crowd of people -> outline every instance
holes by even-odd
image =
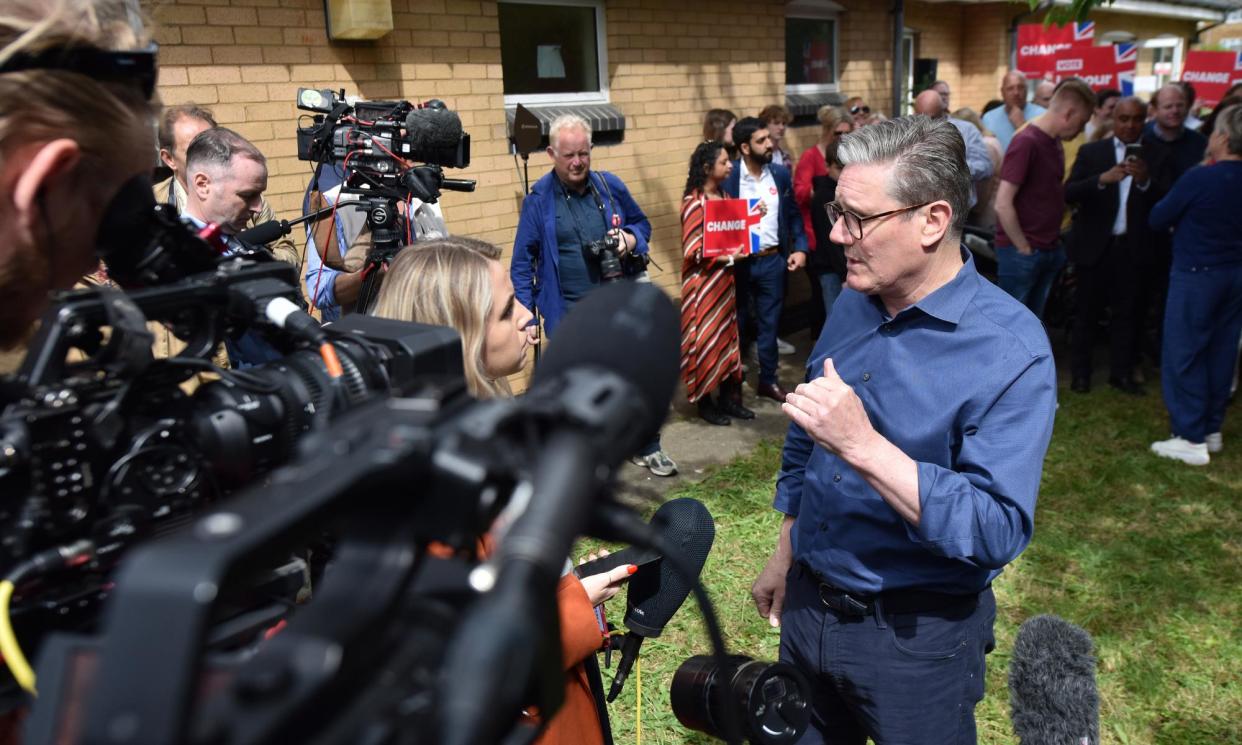
[[[1242,99],[1229,96],[1194,130],[1186,122],[1194,91],[1171,83],[1146,102],[1071,79],[1034,86],[1012,72],[1002,79],[1001,98],[981,113],[951,108],[949,84],[939,81],[914,99],[914,115],[887,119],[858,96],[817,111],[817,140],[796,158],[788,150],[789,111],[774,103],[750,118],[715,108],[704,117],[704,140],[690,156],[682,203],[681,372],[688,398],[712,426],[755,417],[742,395],[750,341],[755,342],[755,393],[779,402],[790,421],[773,505],[784,517],[773,554],[751,590],[756,609],[781,631],[781,658],[801,668],[811,682],[812,729],[805,742],[975,742],[973,710],[983,695],[984,658],[994,645],[992,581],[1030,542],[1040,478],[1057,405],[1056,365],[1041,316],[1054,281],[1069,263],[1078,276],[1071,363],[1073,392],[1090,391],[1092,344],[1105,310],[1110,324],[1110,385],[1126,394],[1143,395],[1138,356],[1148,353],[1146,323],[1157,320],[1162,383],[1174,437],[1151,445],[1157,454],[1201,465],[1224,446],[1220,434],[1242,326]],[[62,52],[88,46],[98,56],[143,49],[146,34],[122,3],[47,3],[17,0],[0,25],[0,130],[0,225],[1,345],[15,345],[47,304],[49,292],[98,272],[90,241],[64,238],[96,235],[109,202],[155,152],[154,57],[148,78]],[[524,369],[542,331],[554,345],[557,327],[573,304],[606,281],[645,281],[652,224],[621,178],[592,168],[592,127],[580,117],[564,114],[548,127],[550,169],[524,199],[508,268],[495,244],[449,235],[433,206],[404,202],[400,208],[425,239],[387,264],[373,312],[390,318],[451,326],[460,334],[467,388],[479,399],[511,396],[506,378]],[[154,194],[195,226],[218,225],[225,252],[249,251],[241,231],[266,217],[267,162],[259,149],[198,106],[164,108],[157,149],[172,175]],[[579,579],[567,570],[557,590],[567,702],[540,742],[602,743],[601,717],[587,677],[608,632],[592,610],[619,590],[633,566]],[[306,292],[327,319],[352,310],[367,270],[357,258],[368,242],[365,225],[342,217],[307,231]],[[804,269],[811,280],[820,329],[801,385],[790,392],[776,377],[782,343],[777,334],[788,278]],[[757,246],[725,257],[704,255],[707,205],[726,197],[756,201]],[[997,283],[984,278],[962,239],[971,223],[996,230]],[[657,436],[632,459],[661,477],[678,471]],[[232,366],[270,359],[261,339],[241,335],[227,345]],[[305,208],[345,203],[339,183],[323,180],[308,186]],[[297,246],[277,244],[273,258],[302,265]]]

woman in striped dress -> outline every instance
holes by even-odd
[[[752,419],[755,413],[741,405],[742,372],[736,315],[733,256],[706,259],[702,257],[703,229],[706,200],[727,198],[720,186],[733,170],[725,146],[716,140],[699,144],[692,156],[681,212],[683,243],[681,325],[681,374],[690,402],[697,403],[700,416],[711,424],[728,425],[732,418]]]

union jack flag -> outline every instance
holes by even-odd
[[[1242,71],[1242,52],[1238,52],[1236,58],[1234,67],[1235,71]]]
[[[746,225],[749,233],[750,243],[749,253],[754,254],[759,253],[762,249],[760,234],[760,224],[763,214],[759,209],[759,205],[762,200],[758,198],[750,198],[748,201],[748,208],[746,220]]]
[[[1119,43],[1114,45],[1115,58],[1115,62],[1120,63],[1128,63],[1132,62],[1136,63],[1138,58],[1138,44],[1132,43]]]
[[[1094,36],[1095,24],[1093,21],[1077,22],[1074,27],[1074,42],[1093,42]]]

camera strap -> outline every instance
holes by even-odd
[[[577,213],[571,206],[572,195],[558,177],[556,179],[558,186],[565,200],[573,225],[574,231],[583,247],[593,242],[587,238],[587,229],[578,218]],[[610,228],[603,202],[594,184],[590,174],[588,174],[588,187],[604,223],[606,234]]]

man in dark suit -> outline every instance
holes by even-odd
[[[785,274],[805,267],[807,247],[802,218],[794,197],[789,168],[772,163],[772,143],[765,124],[757,118],[747,116],[734,124],[733,137],[741,157],[733,163],[733,169],[724,186],[725,192],[738,198],[759,198],[767,207],[759,226],[760,250],[738,265],[735,275],[739,324],[744,337],[746,331],[749,299],[753,295],[758,330],[757,349],[760,370],[756,394],[784,403],[787,393],[777,378],[778,356],[777,330],[785,294]]]
[[[1103,309],[1110,308],[1110,385],[1126,394],[1143,395],[1145,390],[1134,380],[1137,289],[1141,273],[1153,263],[1153,235],[1147,223],[1150,210],[1166,191],[1167,154],[1140,141],[1147,105],[1133,96],[1118,103],[1114,112],[1114,136],[1081,146],[1066,186],[1066,201],[1075,207],[1069,257],[1078,272],[1078,292],[1072,331],[1071,360],[1072,390],[1083,394],[1090,390],[1092,341]]]

